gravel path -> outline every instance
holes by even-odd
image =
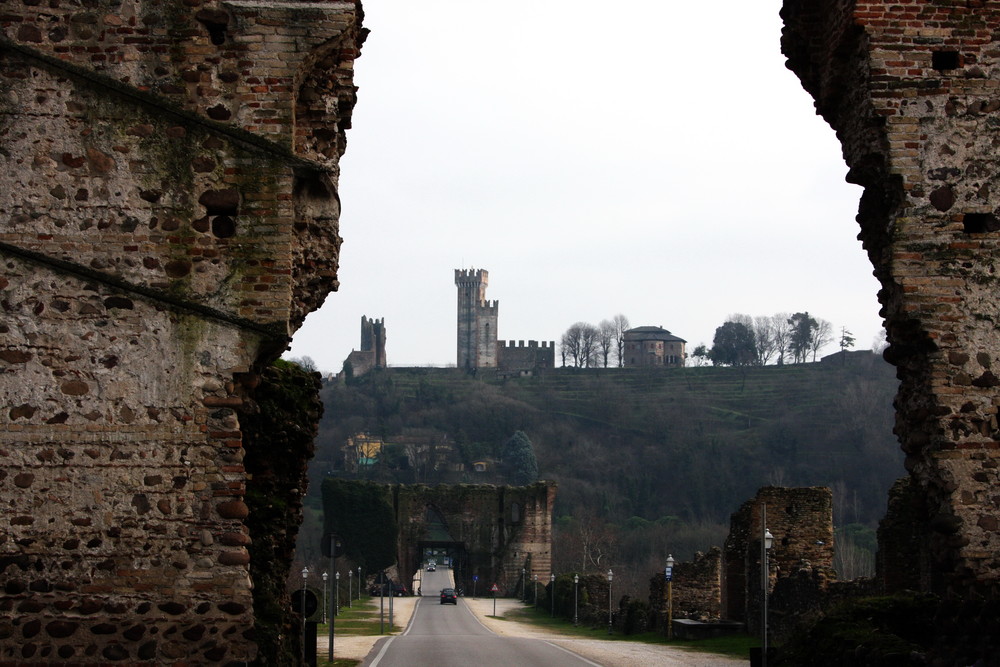
[[[693,652],[681,648],[635,642],[612,641],[593,639],[579,639],[517,621],[502,618],[508,612],[524,606],[519,601],[505,598],[496,600],[496,613],[500,618],[492,618],[494,601],[490,598],[473,599],[466,597],[460,601],[471,610],[484,626],[498,635],[536,638],[550,642],[580,655],[604,667],[731,667],[749,664],[749,659],[737,659],[709,654]],[[336,637],[334,646],[336,657],[364,660],[381,636],[360,637]],[[395,598],[394,613],[396,624],[405,628],[411,618],[418,598]],[[327,653],[327,636],[318,637],[319,654],[325,657]]]

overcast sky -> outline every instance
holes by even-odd
[[[310,356],[322,371],[338,372],[350,351],[360,347],[360,317],[385,318],[389,365],[454,365],[456,358],[456,267],[489,270],[488,299],[499,301],[499,338],[556,340],[576,321],[597,323],[622,312],[634,326],[658,325],[687,340],[690,351],[701,342],[710,346],[715,331],[731,312],[753,315],[806,311],[854,333],[858,349],[870,348],[881,327],[871,266],[856,237],[859,188],[845,183],[840,144],[780,55],[780,0],[719,0],[710,4],[641,0],[538,0],[518,4],[465,0],[367,0],[365,25],[372,31],[356,64],[355,83],[360,87],[341,175],[341,286],[296,334],[288,357]]]

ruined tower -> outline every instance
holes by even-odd
[[[377,320],[363,316],[361,326],[361,350],[364,352],[370,352],[372,357],[372,363],[374,368],[386,368],[386,336],[384,318]]]
[[[815,100],[816,111],[837,131],[849,169],[847,180],[865,187],[858,214],[860,236],[882,286],[879,295],[890,344],[884,356],[896,366],[900,384],[895,431],[907,456],[906,465],[923,497],[923,519],[930,535],[914,558],[930,564],[922,586],[952,600],[984,600],[995,609],[1000,597],[1000,427],[998,423],[1000,400],[1000,352],[997,259],[1000,248],[1000,172],[996,149],[1000,139],[1000,55],[996,41],[1000,26],[1000,9],[996,2],[917,0],[902,3],[886,0],[784,0],[782,47],[788,65]],[[947,631],[966,632],[972,625],[959,623]],[[949,664],[971,664],[976,658],[968,656]],[[941,640],[953,647],[963,644],[952,637]],[[976,609],[963,609],[961,616],[976,617]]]
[[[349,366],[354,376],[360,376],[374,369],[387,368],[386,353],[386,334],[384,318],[377,320],[362,315],[361,322],[361,350],[353,350],[345,361],[345,367]]]
[[[457,314],[457,368],[471,370],[479,368],[495,368],[497,364],[497,341],[498,301],[489,302],[484,298],[488,282],[488,271],[471,269],[469,270],[455,270],[455,282],[458,291]]]

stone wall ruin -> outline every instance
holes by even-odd
[[[261,380],[259,371],[285,349],[289,336],[338,284],[338,164],[355,99],[351,70],[364,38],[360,3],[327,0],[297,2],[109,0],[78,2],[11,0],[0,9],[0,392],[0,588],[0,663],[26,664],[65,661],[156,665],[182,657],[188,664],[246,663],[256,656],[246,496],[250,480],[244,467],[240,410]]]
[[[1000,380],[992,368],[1000,352],[997,262],[1000,168],[996,150],[1000,137],[1000,46],[1000,6],[983,0],[831,1],[785,0],[782,14],[785,24],[781,45],[789,66],[816,101],[816,109],[838,133],[849,169],[848,180],[865,188],[859,209],[860,237],[882,285],[879,295],[890,343],[885,357],[896,366],[901,385],[897,400],[897,433],[907,456],[906,465],[926,499],[925,522],[931,529],[927,545],[931,590],[946,596],[981,595],[995,600],[1000,592],[1000,490],[1000,429],[997,422]]]

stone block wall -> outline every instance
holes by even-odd
[[[0,522],[0,662],[23,664],[63,661],[156,664],[182,659],[193,665],[255,660],[247,491],[239,410],[260,381],[259,370],[286,347],[288,336],[337,284],[338,226],[337,167],[354,100],[351,71],[363,39],[360,6],[353,2],[231,3],[96,0],[82,4],[10,0],[0,10],[0,395],[0,493],[6,510]]]
[[[529,340],[526,347],[525,341],[506,341],[500,340],[498,346],[498,370],[531,373],[554,368],[555,364],[555,342]]]
[[[723,550],[724,585],[723,590],[723,617],[733,620],[745,621],[751,632],[757,632],[759,625],[763,586],[761,549],[762,529],[762,505],[766,510],[766,526],[774,538],[772,547],[768,553],[768,590],[773,587],[777,579],[807,568],[825,582],[837,578],[833,569],[833,523],[832,492],[826,487],[791,488],[765,487],[760,489],[754,499],[746,502],[731,518],[730,531]]]
[[[482,586],[497,583],[501,596],[519,594],[522,570],[526,570],[526,587],[536,573],[540,582],[547,583],[551,568],[551,516],[557,486],[552,482],[539,482],[525,487],[482,485],[401,485],[395,488],[395,503],[400,530],[399,567],[402,576],[409,580],[420,566],[420,542],[426,539],[429,507],[442,518],[453,542],[461,547],[465,557],[455,565],[456,584],[472,591],[472,576],[479,576],[479,591],[485,590]]]
[[[1000,592],[1000,427],[997,420],[1000,380],[993,368],[999,354],[996,258],[1000,239],[1000,167],[995,146],[1000,139],[1000,51],[996,47],[1000,10],[995,2],[976,0],[945,2],[938,0],[841,0],[819,3],[808,0],[784,0],[782,48],[792,69],[815,100],[817,112],[837,131],[849,169],[848,180],[865,188],[859,210],[860,236],[882,287],[879,294],[890,343],[885,355],[897,367],[901,385],[897,401],[897,433],[907,456],[906,465],[925,499],[923,523],[929,527],[930,587],[949,598],[977,594],[995,600]]]
[[[712,547],[707,553],[697,552],[691,562],[675,562],[671,584],[672,608],[672,617],[691,619],[705,622],[719,620],[721,616],[722,586],[722,550],[718,547]],[[655,618],[655,628],[665,631],[668,611],[668,598],[667,583],[663,572],[659,572],[650,580],[650,590],[649,603]]]

